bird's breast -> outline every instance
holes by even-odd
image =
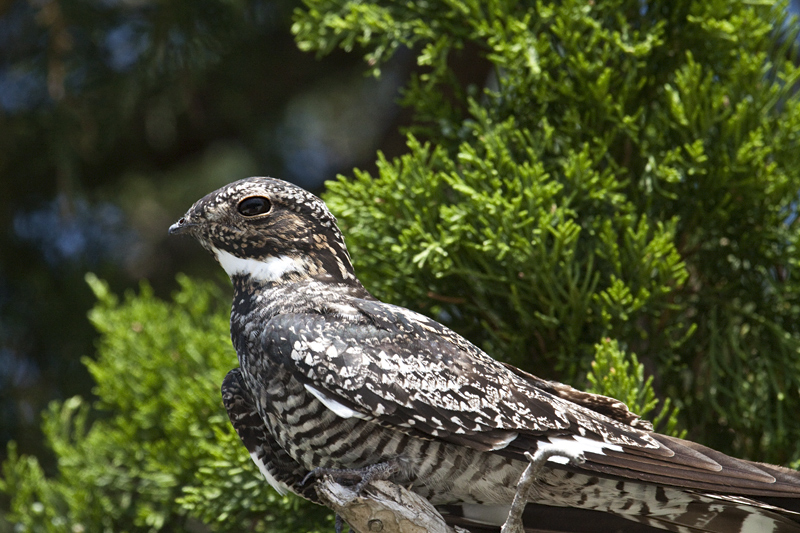
[[[266,376],[261,368],[243,369],[246,384],[252,391],[260,415],[279,446],[304,468],[310,471],[316,468],[357,469],[398,458],[403,459],[404,469],[394,481],[399,483],[412,485],[415,491],[437,503],[455,503],[459,502],[490,503],[513,497],[513,487],[525,464],[501,456],[447,443],[437,440],[420,438],[395,429],[384,427],[355,416],[344,417],[333,410],[302,384],[291,376],[290,371],[276,367]]]

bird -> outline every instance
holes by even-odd
[[[228,373],[222,385],[222,399],[232,425],[266,481],[281,494],[292,492],[316,503],[321,501],[314,487],[321,473],[333,473],[361,488],[372,479],[386,479],[425,497],[449,522],[474,532],[495,531],[504,523],[532,453],[546,458],[531,491],[524,495],[528,503],[523,515],[548,531],[694,532],[800,533],[800,473],[789,468],[737,459],[694,442],[660,434],[620,401],[535,376],[497,360],[438,321],[411,310],[380,301],[371,295],[358,279],[336,219],[321,199],[296,185],[271,177],[252,177],[230,183],[198,200],[168,231],[194,237],[220,264],[232,281],[231,337],[240,365]]]

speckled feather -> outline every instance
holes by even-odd
[[[793,470],[734,459],[700,445],[653,433],[652,427],[616,400],[575,390],[567,385],[547,381],[498,362],[449,329],[424,315],[377,301],[363,287],[354,274],[344,241],[333,217],[320,199],[297,187],[272,178],[249,178],[229,185],[202,198],[169,231],[191,234],[220,261],[234,283],[230,333],[242,368],[230,372],[223,385],[223,399],[233,425],[254,460],[272,485],[315,500],[315,493],[301,479],[315,468],[360,468],[395,459],[403,466],[393,477],[437,504],[464,504],[464,516],[450,515],[461,524],[496,523],[498,512],[513,499],[517,479],[527,463],[522,454],[546,446],[581,451],[587,461],[578,467],[552,457],[533,498],[537,504],[607,513],[653,527],[677,531],[800,532],[800,475]],[[241,202],[254,198],[260,209],[242,214]]]

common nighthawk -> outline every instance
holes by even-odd
[[[501,525],[515,494],[517,483],[528,462],[523,452],[555,451],[542,470],[526,513],[533,511],[538,527],[555,531],[796,532],[800,532],[800,473],[786,468],[735,459],[695,443],[652,432],[652,427],[617,401],[539,378],[499,362],[441,324],[416,312],[378,301],[358,281],[335,219],[321,200],[300,188],[277,179],[257,177],[234,182],[200,199],[169,231],[191,235],[213,254],[232,280],[234,291],[230,333],[241,366],[228,374],[222,386],[223,400],[232,424],[267,481],[279,492],[291,491],[317,502],[313,476],[322,469],[376,471],[427,498],[442,509],[451,523]],[[575,465],[566,458],[579,454],[586,460]]]

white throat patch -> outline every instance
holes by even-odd
[[[250,276],[253,280],[265,282],[272,282],[280,280],[284,274],[291,272],[303,272],[303,265],[297,260],[286,256],[270,257],[264,260],[248,259],[237,257],[224,250],[220,250],[215,248],[214,252],[218,260],[222,267],[231,278],[237,275]]]

